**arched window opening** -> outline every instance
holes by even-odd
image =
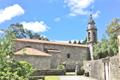
[[[70,58],[70,54],[68,52],[67,57],[68,58]]]
[[[93,38],[95,42],[96,40],[96,35],[94,31],[93,33]]]
[[[88,32],[88,41],[90,41],[90,32]]]

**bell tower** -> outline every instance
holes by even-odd
[[[94,21],[91,13],[90,15],[87,28],[87,42],[90,52],[91,60],[93,60],[93,47],[94,43],[98,42],[97,41],[97,29],[95,25],[95,21]]]
[[[92,17],[92,14],[90,14],[90,17],[88,22],[87,33],[88,33],[87,38],[87,42],[88,44],[91,43],[93,44],[97,42],[97,29],[95,25],[95,22]]]

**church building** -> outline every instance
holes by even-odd
[[[27,61],[32,64],[35,68],[40,69],[44,69],[42,70],[49,69],[56,69],[58,65],[62,64],[66,65],[66,69],[75,69],[76,63],[80,65],[78,66],[82,66],[84,60],[88,60],[93,59],[93,46],[95,42],[96,44],[97,40],[97,29],[95,25],[95,21],[93,19],[91,14],[88,22],[87,33],[87,44],[80,44],[64,43],[59,42],[45,41],[33,39],[16,39],[15,42],[15,59],[19,61],[19,60],[23,60]]]

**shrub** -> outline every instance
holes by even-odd
[[[33,68],[29,63],[25,62],[20,62],[13,60],[12,56],[14,55],[13,49],[14,45],[14,40],[12,39],[15,39],[14,33],[12,33],[9,29],[5,31],[3,32],[5,32],[3,36],[1,37],[0,38],[0,80],[28,80],[29,75],[33,72],[34,69]]]
[[[78,70],[77,75],[84,75],[84,71],[85,72],[82,66],[79,71]]]
[[[62,64],[61,64],[57,66],[57,69],[60,70],[65,70],[65,66]]]
[[[30,64],[26,62],[18,62],[13,60],[2,64],[0,64],[1,69],[0,67],[0,80],[28,80],[28,78],[30,75],[30,73],[31,75],[34,70]]]

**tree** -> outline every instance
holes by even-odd
[[[104,38],[103,38],[101,42],[98,42],[98,43],[94,45],[94,58],[97,59],[103,58],[107,57],[109,53],[108,50],[108,40]]]
[[[14,54],[13,50],[14,44],[15,34],[8,29],[9,30],[5,30],[4,33],[4,34],[0,39],[0,49],[1,47],[0,52],[0,80],[29,80],[28,78],[30,75],[34,70],[32,66],[30,66],[32,65],[26,62],[21,62],[21,61],[19,62],[14,60],[12,57]]]
[[[24,29],[22,24],[17,23],[15,24],[11,24],[10,26],[12,30],[12,32],[14,32],[16,36],[16,38],[23,38],[36,39],[49,41],[50,40],[46,37],[44,37],[37,33],[35,33],[29,30],[25,29]]]
[[[69,43],[71,44],[72,43],[70,39]]]
[[[108,24],[106,32],[107,32],[107,38],[103,38],[100,43],[99,41],[98,43],[94,45],[94,57],[98,59],[99,58],[103,58],[109,56],[113,56],[117,54],[118,52],[118,48],[117,44],[118,46],[117,41],[117,34],[116,30],[120,28],[120,19],[116,18],[117,19],[114,19]]]
[[[116,30],[119,29],[120,29],[120,18],[113,18],[115,19],[111,19],[113,20],[108,24],[107,31],[106,31],[109,36],[113,34],[113,33],[116,34],[117,34]]]
[[[108,24],[107,31],[109,41],[108,42],[109,46],[108,50],[109,50],[110,55],[116,55],[118,52],[118,47],[117,38],[117,34],[116,30],[120,28],[120,18],[116,18],[114,19]]]
[[[84,41],[83,39],[83,42],[80,44],[87,44],[87,36]]]
[[[77,44],[76,40],[74,40],[73,44]]]
[[[79,39],[78,44],[81,44],[80,40]]]
[[[10,26],[13,33],[15,34],[16,38],[26,38],[27,36],[26,32],[27,33],[26,29],[24,29],[22,24],[17,23],[15,24],[11,24]],[[28,30],[28,32],[29,32],[29,31]]]

